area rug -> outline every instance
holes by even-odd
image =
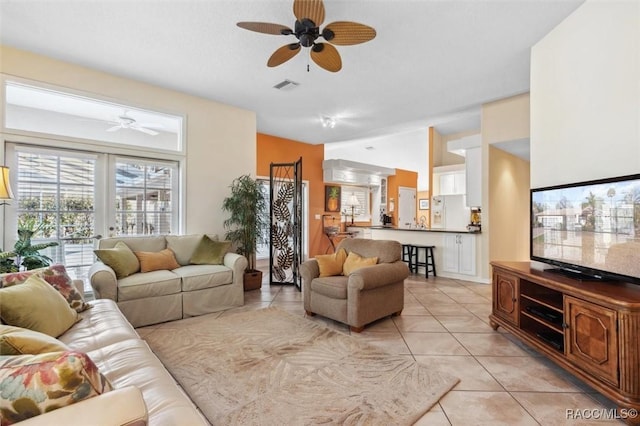
[[[409,425],[415,422],[459,381],[455,378],[417,363],[408,356],[391,355],[354,337],[337,332],[303,317],[294,315],[277,308],[235,313],[220,317],[209,315],[162,324],[144,336],[151,348],[213,425],[310,425],[314,424],[377,425]]]

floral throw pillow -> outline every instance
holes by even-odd
[[[46,282],[56,289],[76,312],[81,312],[91,307],[92,305],[85,303],[81,295],[74,287],[71,279],[67,273],[63,264],[56,264],[48,267],[20,272],[7,274],[0,278],[0,287],[8,287],[14,285],[24,283],[32,275],[36,273],[40,273]]]
[[[21,421],[101,394],[112,390],[110,383],[99,371],[91,359],[84,353],[73,351],[53,352],[37,355],[23,355],[4,357],[0,357],[0,421],[2,425],[11,425]]]

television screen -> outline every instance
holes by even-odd
[[[543,188],[531,189],[531,259],[551,264],[572,272],[600,279],[619,279],[640,283],[640,174],[636,175]]]

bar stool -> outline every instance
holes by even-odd
[[[425,267],[425,277],[428,278],[430,271],[434,277],[437,276],[434,257],[433,250],[435,246],[412,245],[410,252],[411,253],[410,260],[410,268],[413,272],[417,274],[419,273],[418,268],[421,266]],[[420,261],[420,252],[422,249],[424,252],[424,261]]]
[[[402,244],[402,261],[407,263],[410,271],[413,271],[412,261],[413,253],[413,246],[410,244]]]

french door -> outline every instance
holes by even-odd
[[[179,221],[177,204],[179,190],[178,183],[179,162],[137,158],[109,154],[47,148],[7,143],[6,161],[11,170],[11,179],[15,197],[5,215],[5,236],[4,247],[12,248],[16,238],[18,225],[33,222],[39,224],[38,232],[34,235],[33,243],[54,241],[59,245],[42,252],[57,262],[64,263],[72,276],[82,279],[94,260],[93,251],[96,239],[105,236],[151,234],[164,234],[178,231]]]

